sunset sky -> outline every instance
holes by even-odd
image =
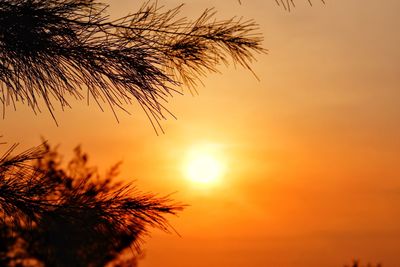
[[[139,267],[322,267],[340,267],[356,258],[363,262],[382,263],[384,267],[400,267],[400,49],[399,18],[400,0],[327,0],[325,5],[316,0],[311,8],[306,1],[296,0],[297,7],[289,13],[277,6],[273,0],[243,0],[241,5],[235,0],[187,0],[182,14],[190,18],[200,15],[205,8],[215,7],[219,19],[236,16],[253,19],[259,23],[268,55],[256,55],[257,61],[252,66],[259,79],[244,68],[219,66],[220,74],[211,74],[201,80],[204,84],[197,87],[198,95],[191,95],[189,91],[169,99],[168,107],[178,119],[171,117],[161,123],[166,134],[156,135],[148,120],[137,105],[128,108],[132,116],[118,111],[119,124],[109,109],[102,113],[96,105],[87,106],[85,102],[72,102],[72,109],[56,110],[58,128],[47,111],[35,115],[28,107],[18,104],[16,112],[9,106],[4,120],[0,121],[0,133],[8,143],[18,142],[20,149],[26,149],[41,142],[41,136],[52,144],[60,144],[60,150],[67,160],[78,143],[89,153],[91,163],[104,171],[115,162],[123,161],[120,179],[135,181],[139,189],[165,195],[173,193],[171,198],[190,205],[177,217],[170,217],[170,223],[180,235],[153,230],[143,247],[145,255]],[[218,172],[214,181],[200,182],[187,175],[193,153],[198,153],[218,165]],[[111,4],[110,12],[113,17],[137,10],[140,1],[120,0]],[[159,5],[173,7],[184,2],[177,0],[158,0]]]

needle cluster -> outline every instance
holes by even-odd
[[[65,168],[61,166],[60,155],[45,144],[17,155],[11,155],[14,145],[0,160],[0,266],[7,266],[95,266],[104,266],[108,263],[117,261],[123,251],[132,248],[139,250],[142,239],[147,233],[150,226],[167,231],[171,230],[164,215],[175,214],[182,209],[181,205],[172,203],[169,199],[139,192],[132,186],[112,182],[119,171],[117,164],[101,179],[96,169],[87,165],[87,156],[77,147],[74,157]],[[131,251],[130,263],[136,261]]]
[[[284,9],[288,11],[292,10],[290,9],[294,7],[295,7],[295,0],[275,0],[276,4],[280,6],[283,6]],[[312,0],[307,0],[310,6],[312,6]],[[325,0],[320,0],[321,2],[325,4]]]
[[[105,102],[114,110],[115,106],[123,109],[125,103],[138,102],[153,123],[164,117],[166,99],[176,91],[178,85],[194,86],[201,76],[209,72],[217,71],[216,66],[221,63],[228,63],[230,59],[235,63],[249,69],[255,53],[266,52],[261,46],[262,38],[258,31],[258,26],[254,21],[235,18],[224,20],[215,20],[215,10],[207,9],[196,19],[192,21],[180,16],[181,6],[166,11],[155,3],[147,2],[136,12],[117,19],[111,19],[107,13],[107,5],[95,0],[0,0],[0,100],[5,106],[21,101],[29,105],[35,112],[45,105],[53,115],[54,103],[58,103],[63,107],[69,106],[68,96],[79,99],[94,99],[101,107]]]

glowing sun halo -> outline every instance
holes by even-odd
[[[191,182],[203,184],[208,184],[215,183],[219,179],[222,174],[223,170],[223,165],[221,161],[210,151],[202,149],[195,149],[190,155],[186,163],[185,170],[186,176]]]

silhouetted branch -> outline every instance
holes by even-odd
[[[290,11],[292,7],[295,7],[295,0],[275,0],[275,1],[279,6],[283,6],[284,9]],[[312,6],[312,0],[307,0],[310,6]],[[320,0],[321,2],[325,4],[325,0]]]
[[[172,95],[175,91],[174,87],[182,85],[194,86],[199,78],[209,71],[213,72],[217,71],[216,66],[221,63],[227,64],[230,58],[237,64],[249,69],[254,53],[262,53],[266,51],[261,46],[262,36],[257,32],[258,26],[254,21],[235,18],[224,20],[215,20],[215,10],[207,9],[195,21],[190,21],[183,17],[179,17],[181,6],[168,10],[158,7],[156,3],[146,2],[136,13],[114,20],[107,15],[107,5],[95,0],[3,0],[0,4],[0,100],[5,106],[20,100],[36,110],[40,109],[40,97],[51,113],[54,109],[53,102],[58,102],[62,107],[69,106],[67,95],[80,99],[92,97],[98,104],[107,103],[113,109],[136,100],[142,107],[151,120],[156,122],[164,116],[166,98]],[[83,93],[87,89],[87,96]]]
[[[87,166],[87,155],[81,152],[80,148],[75,149],[75,156],[66,167],[62,167],[58,153],[50,148],[47,143],[19,154],[13,157],[12,152],[15,146],[8,150],[0,160],[0,242],[8,245],[0,248],[0,263],[8,261],[12,262],[28,260],[35,260],[49,266],[101,266],[115,259],[121,251],[131,246],[139,250],[140,244],[149,227],[155,227],[167,231],[171,229],[165,217],[166,214],[175,214],[184,207],[172,202],[166,197],[158,197],[152,194],[145,194],[138,191],[131,185],[122,185],[112,181],[117,174],[118,165],[114,166],[104,178],[100,178],[96,168]],[[11,256],[17,252],[21,254]]]

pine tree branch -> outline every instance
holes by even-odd
[[[292,10],[290,9],[295,7],[295,0],[275,0],[275,1],[278,6],[282,6],[285,10],[290,11]],[[312,6],[312,0],[307,0],[310,6]],[[325,4],[325,0],[319,0],[324,4]]]
[[[104,266],[106,262],[116,258],[121,251],[131,246],[139,250],[144,237],[148,232],[149,228],[157,228],[168,232],[173,229],[168,223],[165,215],[174,215],[183,209],[184,205],[173,202],[167,197],[159,197],[153,194],[142,193],[130,184],[124,185],[112,182],[118,173],[118,165],[112,168],[105,178],[101,178],[96,169],[87,165],[89,156],[81,152],[80,148],[75,149],[75,156],[67,166],[63,165],[56,150],[50,149],[47,143],[19,154],[13,155],[16,146],[11,147],[0,160],[0,243],[7,242],[12,245],[0,248],[0,263],[12,259],[3,255],[10,255],[17,251],[23,252],[19,258],[24,257],[41,261],[47,266]]]
[[[35,111],[39,111],[43,102],[53,115],[55,101],[63,107],[69,106],[69,96],[78,99],[92,98],[101,106],[106,102],[114,110],[134,101],[139,103],[154,123],[165,117],[167,98],[178,92],[176,88],[184,85],[192,88],[200,78],[208,72],[216,72],[219,64],[228,64],[230,58],[235,63],[249,69],[255,53],[266,53],[265,49],[261,46],[262,38],[254,21],[235,18],[227,20],[215,20],[215,10],[208,9],[194,21],[190,21],[180,16],[181,6],[168,10],[159,7],[154,3],[147,2],[135,13],[112,21],[107,14],[107,6],[95,0],[4,0],[0,5],[0,99],[4,106],[20,101],[24,102]]]

